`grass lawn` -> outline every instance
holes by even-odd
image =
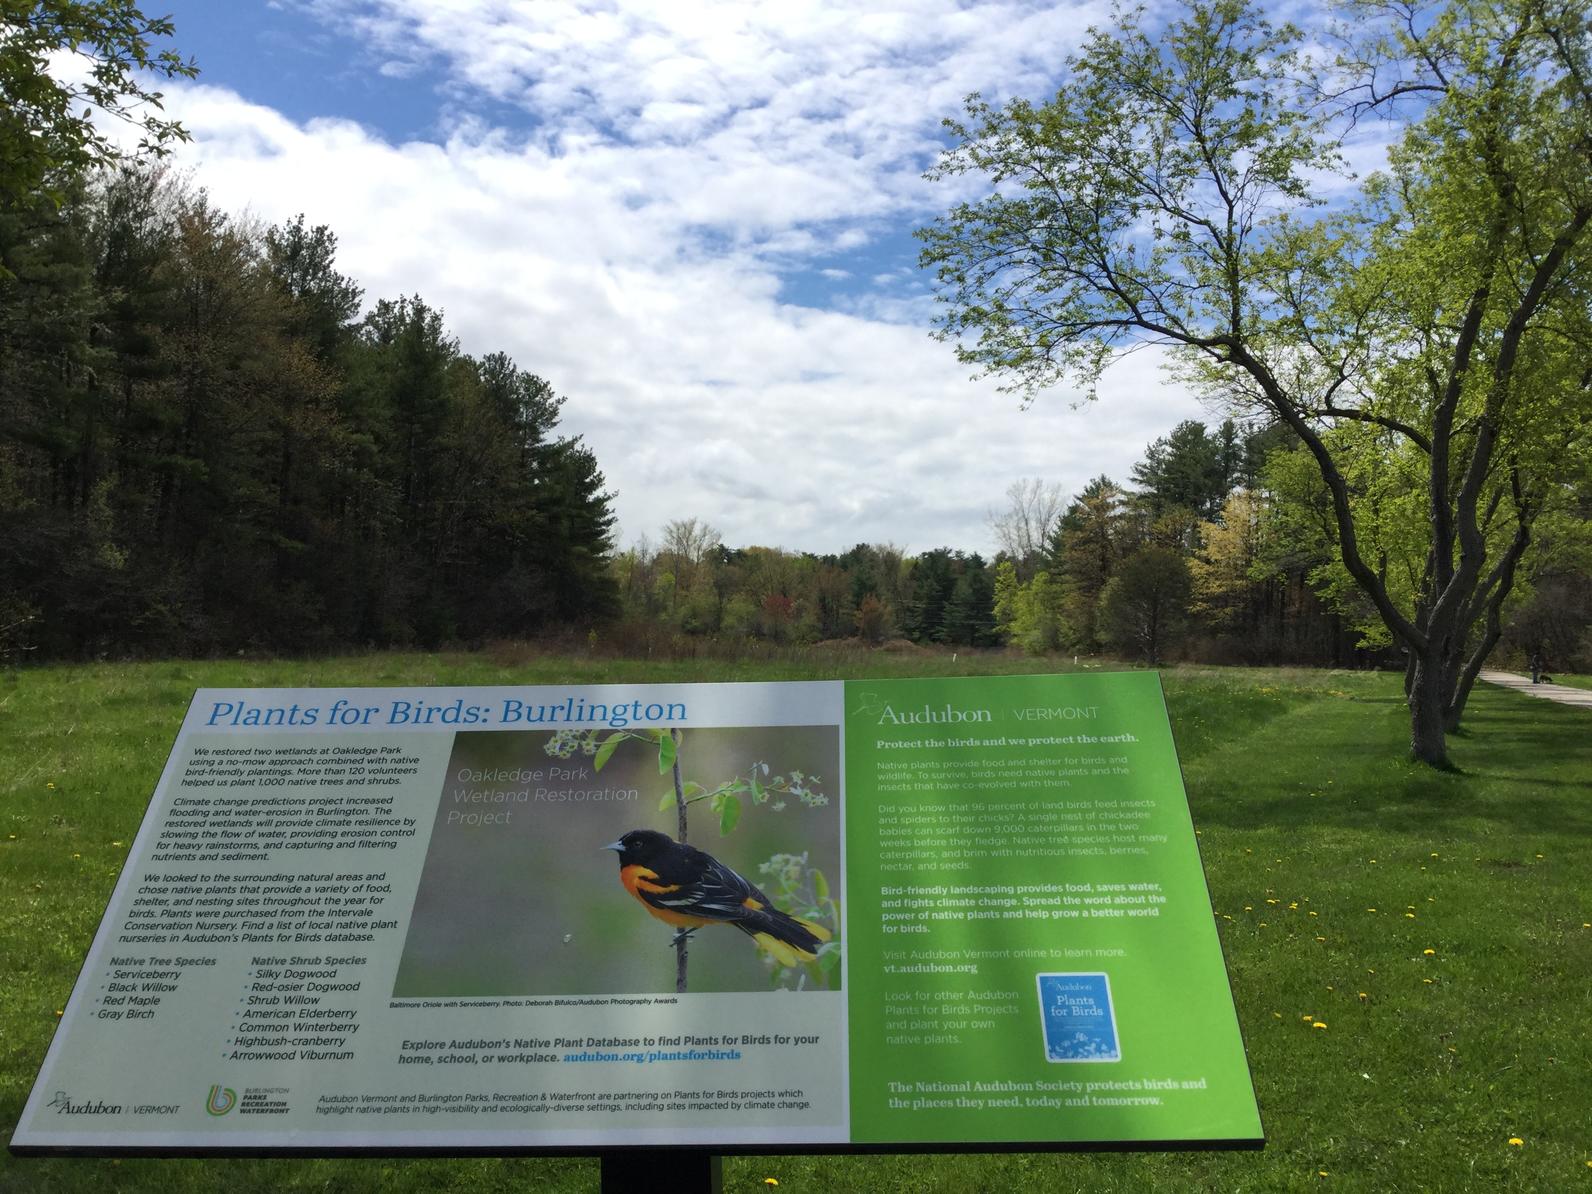
[[[1406,762],[1407,721],[1397,676],[1282,670],[1179,669],[1164,680],[1269,1143],[1262,1153],[728,1158],[727,1190],[796,1190],[989,1191],[1592,1190],[1592,763],[1592,713],[1480,685],[1452,750],[1457,772],[1439,773]],[[638,662],[506,652],[467,656],[395,654],[305,662],[163,663],[34,669],[0,679],[0,1132],[14,1125],[194,686],[659,681],[1056,670],[1056,663],[987,656],[800,654],[756,663]],[[296,1160],[16,1159],[0,1156],[0,1191],[230,1191],[595,1190],[595,1160]]]
[[[1571,675],[1555,672],[1551,674],[1552,683],[1576,688],[1592,690],[1592,675]]]

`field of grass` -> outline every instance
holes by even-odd
[[[1551,677],[1553,683],[1581,689],[1592,690],[1592,675],[1573,675],[1555,672]]]
[[[725,1189],[799,1191],[1136,1191],[1449,1190],[1592,1190],[1592,801],[1592,714],[1480,685],[1452,751],[1457,771],[1438,773],[1406,762],[1407,723],[1396,676],[1285,670],[1181,669],[1165,674],[1174,727],[1269,1142],[1262,1153],[729,1158]],[[28,670],[0,678],[0,1133],[14,1125],[194,686],[663,681],[1057,670],[1056,663],[999,657],[798,653],[756,662],[639,662],[505,650],[485,655],[387,654],[317,661],[113,664]],[[0,1191],[246,1191],[595,1190],[598,1163],[587,1159],[355,1160],[0,1159]]]

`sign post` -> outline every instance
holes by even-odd
[[[722,1153],[1261,1146],[1261,1128],[1160,689],[1151,672],[1109,675],[798,683],[420,689],[200,690],[195,696],[11,1144],[14,1153],[599,1153],[607,1190],[660,1172],[716,1190]]]

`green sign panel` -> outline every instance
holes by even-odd
[[[1261,1129],[1158,679],[1152,673],[850,683],[847,688],[849,938],[853,959],[850,1018],[852,1138],[859,1142],[1076,1142],[1259,1141]]]
[[[367,690],[209,690],[197,692],[10,1147],[15,1151],[578,1150],[686,1145],[721,1151],[1260,1144],[1260,1125],[1161,694],[1153,674],[1111,675],[857,682]]]

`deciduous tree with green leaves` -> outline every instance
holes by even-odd
[[[194,78],[198,67],[173,48],[159,48],[159,42],[175,32],[170,18],[147,18],[133,0],[6,0],[0,7],[0,205],[15,203],[41,192],[59,204],[66,180],[86,170],[119,160],[125,152],[95,119],[106,116],[125,123],[138,133],[137,154],[159,156],[187,135],[180,124],[162,116],[161,93],[147,88],[147,78]],[[81,56],[80,69],[62,69],[60,56],[67,51]]]
[[[936,270],[946,305],[940,329],[963,357],[1031,395],[1069,377],[1091,387],[1123,348],[1167,345],[1186,378],[1236,411],[1281,422],[1313,461],[1331,512],[1331,533],[1344,569],[1406,655],[1413,755],[1446,766],[1446,733],[1456,727],[1472,682],[1498,635],[1499,615],[1559,459],[1589,432],[1589,222],[1592,218],[1592,37],[1582,4],[1566,0],[1404,0],[1346,5],[1341,54],[1329,62],[1293,27],[1271,25],[1245,0],[1210,0],[1158,31],[1137,11],[1089,37],[1053,101],[992,106],[974,97],[933,177],[984,176],[992,187],[923,230],[923,264]],[[1366,542],[1367,520],[1383,516],[1367,496],[1398,476],[1415,497],[1418,575],[1402,599]],[[1379,118],[1394,121],[1387,169],[1344,188],[1343,137]]]

